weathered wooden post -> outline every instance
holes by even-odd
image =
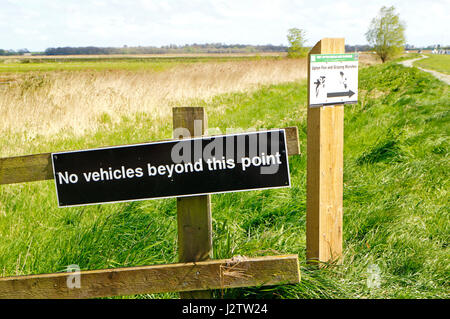
[[[203,195],[201,196],[182,197],[177,198],[178,244],[180,262],[191,262],[209,260],[212,256],[212,225],[210,201],[210,195]],[[207,128],[207,117],[203,107],[178,107],[173,109],[173,127],[174,131],[178,128],[183,128],[187,129],[192,137],[204,134]],[[180,293],[180,298],[187,299],[193,298],[197,299],[204,298],[211,298],[211,291],[197,291],[195,292],[184,292]],[[180,136],[174,136],[175,139]]]
[[[307,115],[307,219],[306,223],[307,233],[307,259],[309,263],[320,262],[340,262],[342,255],[343,182],[343,137],[344,115],[344,104],[315,107],[308,106]],[[324,38],[312,48],[309,54],[328,54],[345,53],[345,43],[344,38]],[[310,101],[310,56],[308,56],[308,101]]]

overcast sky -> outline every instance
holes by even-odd
[[[365,44],[366,40],[364,35],[372,19],[383,5],[394,5],[402,20],[406,22],[406,31],[407,43],[418,46],[432,44],[450,44],[450,0],[373,0],[369,1],[357,0],[350,1],[344,0],[280,0],[274,1],[256,0],[78,0],[0,0],[0,49],[14,49],[27,48],[34,51],[59,46],[158,46],[170,44],[215,43],[219,42],[229,44],[287,44],[286,34],[289,28],[296,27],[306,30],[309,46],[324,37],[346,37],[346,44]]]

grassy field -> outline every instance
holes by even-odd
[[[185,55],[166,55],[162,54],[158,55],[128,56],[104,55],[94,56],[85,55],[73,56],[33,56],[29,57],[23,56],[0,57],[0,84],[3,78],[8,78],[13,73],[42,72],[65,71],[111,71],[124,70],[136,72],[137,71],[163,71],[182,64],[187,65],[200,62],[213,62],[217,63],[222,62],[257,61],[263,60],[272,61],[277,61],[284,60],[286,53],[263,53],[259,54],[226,54],[202,55],[197,54]],[[373,54],[363,52],[360,56],[360,64],[365,66],[379,63],[379,59]]]
[[[419,66],[427,69],[431,69],[436,71],[450,75],[450,55],[427,54],[428,58],[424,59],[414,62],[414,66]]]
[[[163,71],[181,62],[175,61],[169,59],[166,61],[147,61],[143,59],[123,60],[118,59],[109,61],[83,60],[71,60],[67,61],[61,60],[25,60],[8,60],[0,64],[0,73],[11,72],[49,71],[63,71],[104,70],[124,70],[137,71],[142,70]],[[189,63],[189,61],[185,61],[185,63]]]
[[[450,298],[449,233],[449,116],[450,98],[447,86],[424,72],[394,64],[370,66],[360,71],[360,103],[345,108],[344,183],[344,260],[343,265],[316,270],[305,265],[306,155],[290,157],[292,188],[212,195],[214,258],[228,258],[234,255],[254,256],[293,253],[299,254],[303,281],[297,285],[227,290],[223,297],[282,298]],[[176,262],[177,258],[176,245],[176,200],[172,199],[58,209],[53,181],[0,186],[0,272],[2,276],[63,271],[67,265],[78,264],[82,270]],[[300,79],[278,84],[260,84],[249,91],[243,85],[238,92],[204,96],[200,94],[173,102],[173,106],[204,105],[208,114],[210,128],[269,128],[298,125],[302,154],[306,153],[306,82]],[[171,137],[170,105],[165,105],[168,111],[156,119],[152,113],[153,108],[109,115],[94,116],[95,122],[83,135],[58,127],[50,136],[42,128],[28,127],[34,134],[11,130],[11,125],[2,127],[0,156],[86,148],[146,141]],[[30,84],[20,84],[24,107],[38,95],[59,88],[32,78]],[[379,268],[381,284],[379,288],[368,288],[367,281],[370,269]],[[138,298],[174,298],[176,294],[130,296]],[[4,113],[8,102],[15,101],[15,95],[3,100]],[[42,121],[45,114],[35,110]]]
[[[397,62],[401,62],[401,61],[413,59],[421,57],[422,55],[418,53],[405,53],[393,59],[395,60],[393,61]]]
[[[117,70],[140,71],[162,71],[181,64],[189,64],[201,62],[221,62],[238,61],[259,60],[263,59],[272,60],[277,60],[282,58],[278,55],[253,55],[249,56],[231,55],[195,56],[137,56],[139,57],[127,56],[119,57],[104,55],[106,56],[57,56],[53,57],[49,56],[41,57],[14,57],[0,58],[0,73],[21,72],[40,71],[38,72],[59,71],[83,71],[87,70],[96,71],[102,71],[106,70],[113,71]]]

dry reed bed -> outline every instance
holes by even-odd
[[[122,70],[106,71],[95,71],[28,73],[20,77],[16,83],[0,89],[0,133],[19,133],[26,139],[31,139],[38,135],[46,136],[66,132],[81,134],[98,128],[102,116],[107,113],[112,121],[119,121],[122,115],[132,115],[138,112],[149,113],[155,121],[167,120],[171,113],[171,107],[175,105],[190,105],[197,99],[207,100],[216,95],[231,92],[240,92],[252,90],[262,85],[302,80],[306,78],[306,59],[283,59],[281,60],[268,60],[196,63],[188,65],[181,65],[162,72],[142,71],[135,72]]]
[[[360,53],[359,58],[359,66],[361,67],[365,67],[381,63],[381,59],[375,53],[367,52],[363,52],[365,53]]]

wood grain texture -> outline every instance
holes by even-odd
[[[312,262],[342,262],[342,229],[343,207],[342,201],[343,191],[343,153],[344,105],[308,108],[307,115],[307,221],[306,225],[307,231],[307,261]],[[320,41],[311,49],[310,54],[322,54],[345,53],[345,43],[343,38],[325,38]],[[308,57],[308,101],[309,99],[309,61]]]
[[[212,239],[212,223],[210,195],[200,195],[202,196],[181,197],[177,198],[178,249],[179,262],[187,262],[202,261],[210,259],[212,255],[213,244]],[[200,136],[204,134],[207,128],[207,118],[206,113],[203,107],[179,107],[173,109],[173,122],[174,138],[177,138],[176,130],[180,128],[187,129],[191,137]],[[180,293],[180,297],[184,299],[200,299],[211,298],[211,292],[207,291],[191,292]]]
[[[0,185],[47,180],[54,178],[51,157],[51,153],[42,153],[44,154],[39,154],[5,158],[0,158]],[[297,127],[286,127],[286,138],[288,154],[289,156],[301,154],[300,152]],[[158,142],[175,140],[173,139],[159,140]]]
[[[98,270],[80,272],[80,288],[68,288],[67,283],[75,273],[60,273],[0,278],[0,299],[7,299],[80,298],[91,298],[150,293],[158,293],[182,291],[198,291],[206,289],[222,289],[253,286],[298,283],[300,279],[298,255],[287,255],[285,256],[271,256],[252,258],[236,258],[221,260],[215,260],[192,263],[184,263]]]
[[[288,156],[297,155],[301,154],[300,153],[300,147],[298,135],[298,129],[295,125],[294,127],[288,127],[283,129],[285,129],[286,139],[286,144]]]
[[[40,154],[6,158],[0,158],[0,184],[8,184],[53,179],[53,171],[50,153],[46,153],[44,154]]]

